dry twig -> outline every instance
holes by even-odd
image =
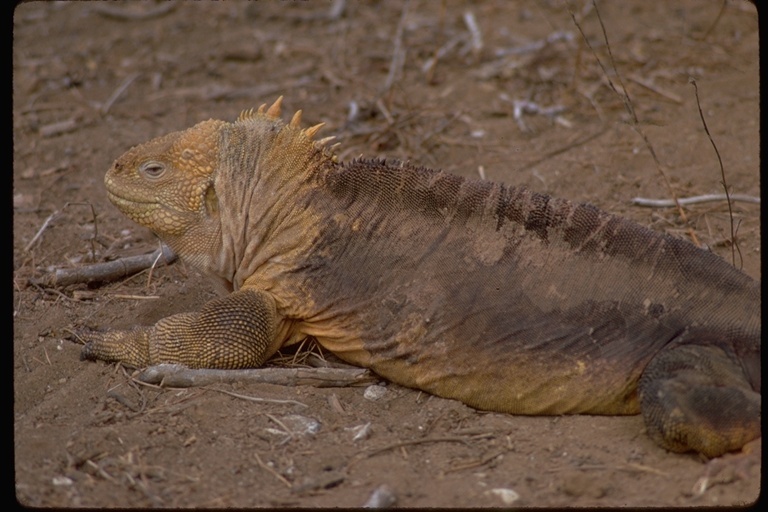
[[[402,40],[406,18],[410,7],[410,0],[407,0],[403,6],[400,19],[397,26],[393,44],[393,51],[388,74],[380,95],[383,96],[387,94],[401,71],[405,61],[405,53],[402,47]]]
[[[275,399],[271,399],[256,397],[249,396],[236,393],[220,389],[205,387],[201,388],[204,389],[219,392],[237,398],[249,401],[261,403],[269,403],[293,405],[298,405],[302,407],[307,407],[309,406],[299,401],[291,400]]]
[[[77,127],[77,119],[74,118],[70,118],[65,120],[59,121],[42,126],[39,129],[40,136],[46,138],[55,136],[75,130]]]
[[[37,241],[42,235],[42,234],[47,228],[53,220],[60,216],[61,212],[60,210],[56,210],[47,217],[39,229],[29,243],[25,246],[24,251],[27,252]]]
[[[482,50],[483,46],[482,35],[473,12],[468,10],[463,13],[463,20],[471,36],[471,48],[474,55],[477,56]]]
[[[67,202],[62,208],[61,210],[57,210],[47,217],[43,224],[29,243],[25,246],[24,251],[29,251],[32,246],[36,243],[43,233],[49,226],[52,221],[60,216],[64,210],[71,206],[89,206],[91,211],[94,227],[94,234],[90,237],[91,255],[91,261],[95,261],[95,250],[94,241],[98,235],[98,229],[97,216],[94,208],[92,204],[85,202]]]
[[[706,194],[704,195],[693,196],[682,198],[678,198],[678,203],[682,205],[687,205],[708,202],[727,200],[733,202],[737,201],[760,204],[762,198],[745,194]],[[639,197],[635,197],[631,201],[633,205],[649,207],[667,207],[676,206],[675,201],[670,199],[655,199]]]
[[[608,73],[597,53],[589,41],[574,13],[570,12],[573,21],[580,33],[585,43],[593,54],[605,77],[611,89],[620,97],[631,120],[631,126],[643,140],[656,165],[657,169],[677,207],[681,219],[688,228],[688,234],[694,244],[700,246],[697,236],[689,223],[684,210],[678,201],[676,192],[672,186],[650,141],[645,133],[640,127],[639,121],[633,104],[621,77],[615,62],[605,27],[596,2],[592,0],[592,4],[602,31],[611,64],[621,87],[621,93],[610,78]]]
[[[454,442],[468,445],[468,441],[464,437],[447,436],[443,437],[425,438],[394,443],[366,452],[360,453],[350,460],[347,469],[348,469],[353,465],[362,460],[393,449],[420,444],[447,442]]]
[[[108,99],[100,108],[100,113],[103,115],[107,114],[111,107],[115,102],[138,76],[140,76],[140,73],[133,73],[127,77]]]
[[[179,365],[157,365],[148,368],[141,372],[138,379],[147,383],[159,384],[168,387],[186,387],[205,386],[216,383],[247,382],[255,382],[289,386],[342,387],[369,385],[377,380],[368,370],[359,368],[351,369],[329,368],[265,368],[238,370],[190,369]]]
[[[606,125],[602,129],[592,134],[588,135],[562,147],[549,152],[540,158],[526,164],[516,169],[516,172],[521,172],[529,169],[553,157],[566,152],[574,148],[585,144],[603,135],[608,129]]]
[[[644,78],[633,74],[634,75],[629,75],[629,79],[636,83],[657,94],[677,104],[682,104],[682,99],[676,94],[672,92],[664,90],[658,86],[650,80]]]
[[[258,453],[254,452],[254,456],[259,466],[266,470],[284,484],[290,489],[292,486],[290,482],[272,468],[263,462]]]
[[[704,129],[715,151],[719,164],[722,179],[721,183],[723,187],[725,194],[729,212],[731,245],[732,259],[732,264],[736,267],[736,251],[738,251],[740,260],[740,265],[736,268],[743,266],[743,260],[740,249],[737,242],[734,227],[732,205],[728,188],[722,159],[718,149],[711,135],[705,120],[701,107],[699,98],[698,89],[695,79],[691,76],[690,81],[694,88],[697,106]]]
[[[483,466],[491,462],[497,458],[505,454],[509,449],[503,449],[481,459],[469,462],[457,464],[448,468],[442,472],[444,474]]]
[[[72,269],[60,269],[39,279],[30,279],[31,283],[44,286],[54,286],[61,287],[79,283],[109,282],[118,280],[136,273],[150,267],[158,261],[158,257],[162,256],[163,263],[168,264],[176,260],[176,256],[168,246],[163,245],[162,248],[150,254],[122,258],[108,262],[99,263]]]

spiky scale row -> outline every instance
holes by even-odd
[[[275,118],[279,118],[281,114],[281,108],[283,97],[281,94],[276,100],[266,111],[267,116]],[[261,111],[261,106],[260,109]]]
[[[240,122],[248,119],[252,117],[253,117],[253,109],[251,108],[252,109],[248,109],[241,111],[236,120],[236,122]]]
[[[323,127],[325,123],[320,123],[318,124],[313,126],[306,129],[305,132],[306,136],[311,139],[316,135],[319,130]]]
[[[261,115],[277,119],[281,114],[281,109],[283,96],[279,96],[271,106],[267,107],[266,103],[259,106],[255,113],[253,109],[247,109],[241,112],[236,121],[243,121],[252,118],[256,115]],[[302,131],[308,138],[312,139],[317,133],[323,127],[325,123],[319,123]],[[289,124],[293,128],[300,128],[302,114],[302,110],[297,110],[294,114]],[[318,141],[320,145],[324,145],[335,137],[331,136]]]
[[[293,116],[291,120],[290,125],[291,127],[296,128],[300,127],[301,118],[302,114],[302,110],[297,110]]]

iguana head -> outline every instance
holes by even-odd
[[[215,213],[217,207],[215,194],[212,187],[218,161],[220,132],[225,122],[210,120],[198,124],[185,131],[175,132],[132,148],[115,161],[105,177],[105,183],[110,201],[126,215],[136,222],[152,230],[163,239],[184,235],[191,227],[196,227],[207,217]]]
[[[234,123],[215,120],[204,121],[186,130],[168,134],[132,148],[116,160],[104,178],[110,201],[128,217],[153,231],[179,255],[197,267],[230,281],[238,261],[235,255],[244,253],[251,232],[260,230],[259,220],[265,226],[282,225],[271,217],[293,213],[291,209],[272,208],[272,204],[288,194],[294,195],[299,186],[294,184],[312,173],[316,167],[312,160],[337,161],[331,149],[324,147],[333,137],[313,140],[322,124],[301,130],[301,111],[297,111],[289,124],[283,123],[280,115],[282,96],[269,107],[263,105],[256,110],[245,110]],[[262,240],[269,236],[266,228],[257,235]]]
[[[150,229],[166,241],[187,234],[191,228],[198,228],[208,219],[214,217],[218,210],[218,199],[213,186],[222,157],[222,133],[229,127],[235,126],[252,131],[264,140],[274,140],[275,133],[284,132],[283,142],[276,145],[275,155],[280,164],[291,163],[295,158],[298,146],[308,155],[311,147],[322,148],[334,137],[329,137],[316,142],[312,139],[323,124],[316,125],[304,130],[300,129],[301,111],[296,112],[288,127],[280,120],[282,96],[268,108],[264,104],[256,111],[244,111],[234,124],[216,120],[204,121],[186,130],[172,133],[134,147],[117,159],[104,178],[110,201],[134,221]],[[245,152],[253,148],[239,147],[230,139],[228,152]],[[336,159],[331,153],[327,153],[329,158]]]

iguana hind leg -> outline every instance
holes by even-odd
[[[748,442],[760,436],[761,395],[752,389],[740,364],[730,357],[721,349],[712,345],[681,345],[661,352],[648,365],[639,382],[640,406],[649,436],[666,449],[676,452],[696,451],[708,457],[717,457],[727,452],[741,449]]]
[[[81,354],[81,358],[114,362],[119,361],[139,367],[162,363],[179,363],[191,368],[218,368],[223,369],[250,368],[259,366],[270,356],[275,337],[277,320],[274,300],[266,293],[249,289],[243,289],[207,303],[197,312],[175,314],[159,321],[154,326],[142,327],[127,331],[114,331],[90,334]]]

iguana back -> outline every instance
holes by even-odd
[[[321,211],[316,235],[305,260],[306,270],[294,274],[320,311],[350,316],[346,338],[326,339],[317,331],[318,339],[342,357],[367,366],[397,382],[461,400],[479,408],[527,414],[581,412],[616,414],[638,412],[636,384],[647,363],[665,346],[694,342],[701,336],[718,339],[751,371],[759,371],[760,291],[757,283],[716,256],[681,240],[660,234],[587,205],[577,205],[520,188],[469,179],[396,162],[362,160],[333,166],[317,174],[317,186],[308,197],[307,207]],[[347,346],[356,350],[347,356]]]

